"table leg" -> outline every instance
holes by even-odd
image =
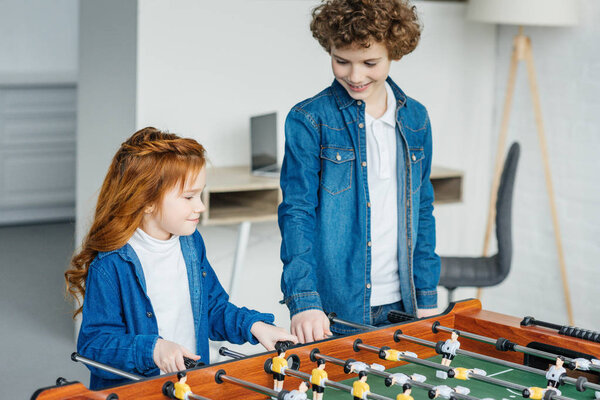
[[[238,232],[238,239],[234,259],[234,263],[230,280],[229,291],[230,300],[233,299],[236,293],[236,289],[238,285],[242,271],[243,260],[244,260],[248,242],[251,225],[251,222],[245,221],[240,224]]]

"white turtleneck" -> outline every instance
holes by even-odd
[[[157,321],[159,334],[162,338],[179,344],[190,350],[192,353],[196,353],[196,338],[190,296],[187,270],[180,245],[179,236],[173,235],[169,240],[160,240],[152,237],[142,230],[138,228],[128,242],[133,248],[141,263],[146,283],[147,294],[150,299]]]

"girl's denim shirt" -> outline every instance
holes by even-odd
[[[137,375],[148,376],[159,375],[159,370],[153,360],[154,347],[159,336],[157,323],[151,302],[147,295],[143,270],[137,256],[131,246],[127,244],[118,250],[99,253],[90,266],[87,278],[81,325],[77,345],[78,352],[85,357]],[[205,246],[200,233],[196,232],[190,236],[180,237],[180,243],[187,270],[197,345],[196,352],[204,363],[209,364],[209,339],[240,344],[245,342],[258,343],[249,330],[256,321],[274,322],[274,315],[237,307],[228,301],[228,297],[206,257]],[[95,390],[127,382],[125,378],[88,366],[91,372],[90,388]]]
[[[370,208],[367,175],[368,162],[366,148],[365,103],[352,98],[335,79],[333,84],[317,95],[294,106],[288,115],[285,125],[286,142],[281,177],[283,200],[278,210],[279,224],[282,235],[281,258],[284,264],[281,282],[284,299],[292,315],[308,309],[320,309],[326,312],[334,312],[341,318],[365,324],[371,323],[370,302],[371,287]],[[405,311],[416,315],[416,308],[433,308],[437,306],[437,284],[439,280],[440,260],[435,251],[435,223],[433,215],[434,192],[430,179],[432,152],[432,140],[430,122],[425,107],[405,95],[389,76],[387,81],[393,89],[397,102],[396,116],[398,177],[398,243],[400,290]],[[332,326],[332,330],[341,333],[355,332],[350,328]]]

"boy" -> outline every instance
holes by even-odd
[[[335,312],[340,318],[364,324],[387,325],[387,313],[394,308],[421,317],[433,315],[436,307],[440,262],[435,252],[435,222],[433,216],[433,189],[429,179],[432,153],[431,129],[427,112],[422,105],[405,95],[389,76],[391,62],[411,52],[418,44],[420,28],[415,10],[404,0],[327,0],[313,10],[312,34],[331,56],[334,82],[319,94],[294,106],[286,119],[286,146],[281,178],[283,201],[279,209],[279,223],[282,234],[281,258],[284,264],[281,285],[291,316],[291,330],[301,342],[320,340],[331,333],[325,312]],[[338,334],[353,333],[354,329],[336,326],[332,329]]]

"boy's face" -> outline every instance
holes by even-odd
[[[206,208],[201,199],[201,195],[206,183],[206,170],[204,166],[197,176],[187,180],[183,192],[180,192],[180,186],[176,185],[170,190],[165,195],[158,210],[153,206],[144,216],[141,227],[145,232],[156,239],[165,240],[169,239],[172,235],[187,236],[192,234],[196,229],[200,215]]]
[[[380,97],[385,95],[385,81],[389,74],[391,62],[388,56],[387,48],[381,42],[372,42],[368,48],[360,46],[354,46],[342,48],[332,47],[331,52],[333,73],[337,81],[344,87],[351,97],[357,100],[362,100],[368,103],[372,103]]]

